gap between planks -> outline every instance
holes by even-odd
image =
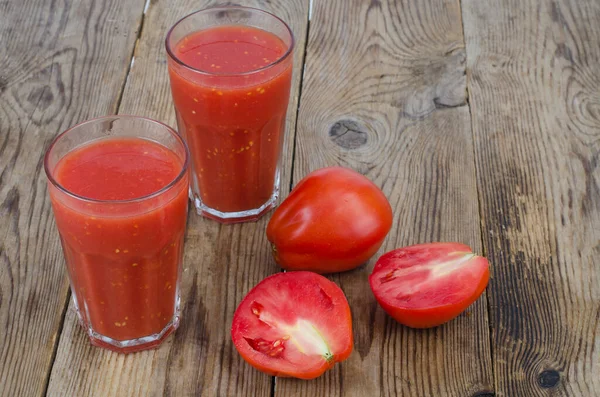
[[[132,50],[130,58],[130,62],[118,97],[114,112],[115,114],[119,114],[120,109],[122,100],[124,94],[125,88],[129,80],[130,73],[135,61],[135,54],[141,38],[143,30],[145,17],[150,6],[150,0],[146,0],[138,28],[137,36]]]
[[[72,295],[70,286],[64,303],[59,326],[54,343],[51,359],[51,363],[47,372],[43,389],[43,395],[47,396],[51,376],[54,366],[60,340],[64,326],[67,312],[69,308],[69,304]],[[134,61],[135,53],[141,37],[143,29],[145,17],[150,5],[150,0],[146,0],[142,14],[138,26],[138,31],[137,35],[130,58],[130,62],[118,96],[116,105],[114,110],[114,114],[118,114],[123,96]]]
[[[294,173],[297,143],[298,115],[300,110],[300,106],[302,98],[302,91],[303,87],[306,64],[306,54],[308,46],[309,35],[310,29],[310,15],[312,11],[312,0],[310,0],[309,11],[307,21],[307,25],[305,37],[303,58],[301,64],[300,79],[298,91],[298,99],[297,106],[294,110],[296,114],[295,122],[293,130],[293,139],[291,164],[290,175],[290,181],[289,188],[287,193],[291,192],[294,184]]]
[[[65,322],[66,314],[68,310],[71,297],[71,290],[69,286],[69,288],[64,302],[59,325],[56,335],[51,356],[50,365],[48,369],[44,383],[43,390],[43,395],[47,396],[50,380],[55,361],[57,355],[60,338],[62,334]]]
[[[486,246],[484,240],[484,227],[482,203],[482,195],[479,183],[479,178],[476,160],[476,151],[475,142],[476,138],[474,129],[475,129],[470,99],[469,81],[471,77],[468,69],[469,61],[469,54],[466,43],[466,37],[464,23],[463,4],[463,0],[458,0],[461,20],[461,25],[463,36],[463,43],[465,51],[466,93],[466,103],[469,114],[469,118],[473,145],[472,147],[473,153],[473,166],[475,174],[477,197],[480,231],[481,255],[487,258]],[[491,316],[491,305],[489,293],[486,288],[485,294],[486,304],[486,312],[488,327],[489,351],[491,366],[492,377],[494,383],[492,393],[496,395],[496,387],[497,383],[494,357],[493,344],[494,340],[493,335],[494,331]]]

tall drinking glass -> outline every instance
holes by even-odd
[[[160,344],[179,324],[180,281],[185,227],[188,204],[188,151],[181,137],[168,126],[152,120],[130,116],[109,116],[88,121],[71,128],[57,137],[46,152],[45,163],[49,193],[70,279],[73,300],[80,322],[94,345],[125,353],[151,348]]]
[[[294,39],[291,30],[282,20],[267,12],[247,7],[232,6],[207,9],[186,16],[173,26],[166,37],[169,75],[179,131],[189,145],[192,162],[190,194],[198,213],[225,223],[255,220],[275,205],[279,192],[280,162],[291,83]]]

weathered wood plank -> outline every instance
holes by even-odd
[[[57,233],[47,196],[43,163],[44,150],[55,135],[76,122],[114,111],[124,83],[143,8],[143,0],[126,4],[118,1],[53,2],[34,0],[0,2],[0,396],[38,396],[44,394],[68,297],[68,280]]]
[[[469,69],[469,88],[472,111],[485,248],[494,266],[494,276],[488,291],[491,304],[490,318],[494,329],[492,342],[497,396],[600,396],[600,248],[600,95],[600,3],[594,0],[540,1],[495,0],[491,1],[464,0],[463,10]]]
[[[310,171],[323,166],[339,164],[358,170],[382,187],[394,208],[394,226],[381,252],[418,242],[439,241],[462,241],[481,253],[481,242],[472,136],[466,97],[465,57],[459,4],[455,1],[435,0],[374,1],[314,0],[297,133],[297,151],[293,174],[296,182]],[[467,396],[491,391],[493,385],[485,296],[455,321],[435,329],[422,331],[412,330],[399,325],[379,308],[370,290],[367,279],[374,263],[374,258],[366,266],[334,277],[348,296],[354,319],[355,351],[345,363],[313,382],[276,379],[276,396]]]
[[[256,371],[243,361],[232,345],[229,332],[234,311],[244,295],[263,278],[280,270],[272,259],[265,235],[266,219],[250,224],[223,226],[190,213],[186,241],[182,290],[182,321],[179,329],[159,349],[126,356],[91,347],[79,327],[74,312],[68,312],[49,386],[49,395],[56,396],[68,395],[127,396],[146,395],[156,396],[185,395],[228,396],[270,396],[272,378]],[[188,1],[176,2],[164,0],[151,3],[144,20],[143,31],[135,53],[135,62],[130,73],[119,112],[143,115],[176,125],[169,86],[164,45],[164,38],[169,27],[179,19],[191,12],[218,2],[208,1]],[[290,182],[290,176],[294,130],[308,13],[308,1],[300,0],[273,3],[269,1],[249,1],[241,2],[270,11],[289,22],[296,38],[295,69],[283,162],[282,191],[286,192]]]

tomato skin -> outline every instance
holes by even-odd
[[[411,246],[391,251],[381,256],[378,260],[369,279],[370,286],[380,306],[392,317],[400,323],[413,328],[428,328],[438,326],[455,318],[467,309],[484,292],[489,280],[489,264],[486,258],[473,254],[470,247],[459,243],[429,243]],[[448,263],[452,260],[461,260],[461,254],[465,262],[464,266],[451,275],[435,276],[425,270],[419,270],[419,266],[435,266],[436,261]],[[406,271],[412,269],[411,280],[404,282],[418,286],[418,290],[408,292],[402,288],[395,289],[390,279],[390,286],[385,285],[388,276],[395,274],[394,271]],[[420,302],[426,299],[430,301],[433,295],[435,302]]]
[[[267,227],[267,238],[271,242],[275,261],[283,268],[289,270],[307,270],[323,274],[350,270],[364,263],[375,254],[382,244],[392,225],[392,209],[387,199],[381,190],[366,177],[350,169],[339,167],[328,167],[314,171],[301,180],[286,199],[275,211]]]
[[[322,276],[312,272],[299,271],[297,272],[277,273],[266,278],[258,284],[242,299],[234,315],[231,332],[233,342],[240,355],[254,368],[269,375],[283,377],[293,377],[301,379],[313,379],[321,375],[335,364],[348,358],[353,349],[352,322],[350,308],[343,292],[336,284]],[[306,346],[305,330],[312,328],[327,348],[327,357],[310,351],[310,345]],[[311,325],[307,328],[298,327],[298,322]],[[305,347],[305,352],[299,352],[298,345]]]

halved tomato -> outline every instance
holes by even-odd
[[[369,279],[371,288],[378,302],[387,313],[399,322],[412,328],[426,328],[440,325],[456,317],[461,313],[479,297],[488,284],[489,276],[488,262],[486,258],[474,254],[469,246],[457,243],[430,243],[415,245],[390,251],[379,258]]]
[[[248,293],[239,305],[234,315],[231,332],[234,345],[243,358],[253,367],[270,375],[306,379],[312,379],[318,377],[337,362],[345,360],[351,353],[353,346],[353,340],[350,308],[343,292],[337,285],[324,277],[311,272],[300,271],[275,274],[263,280]]]

